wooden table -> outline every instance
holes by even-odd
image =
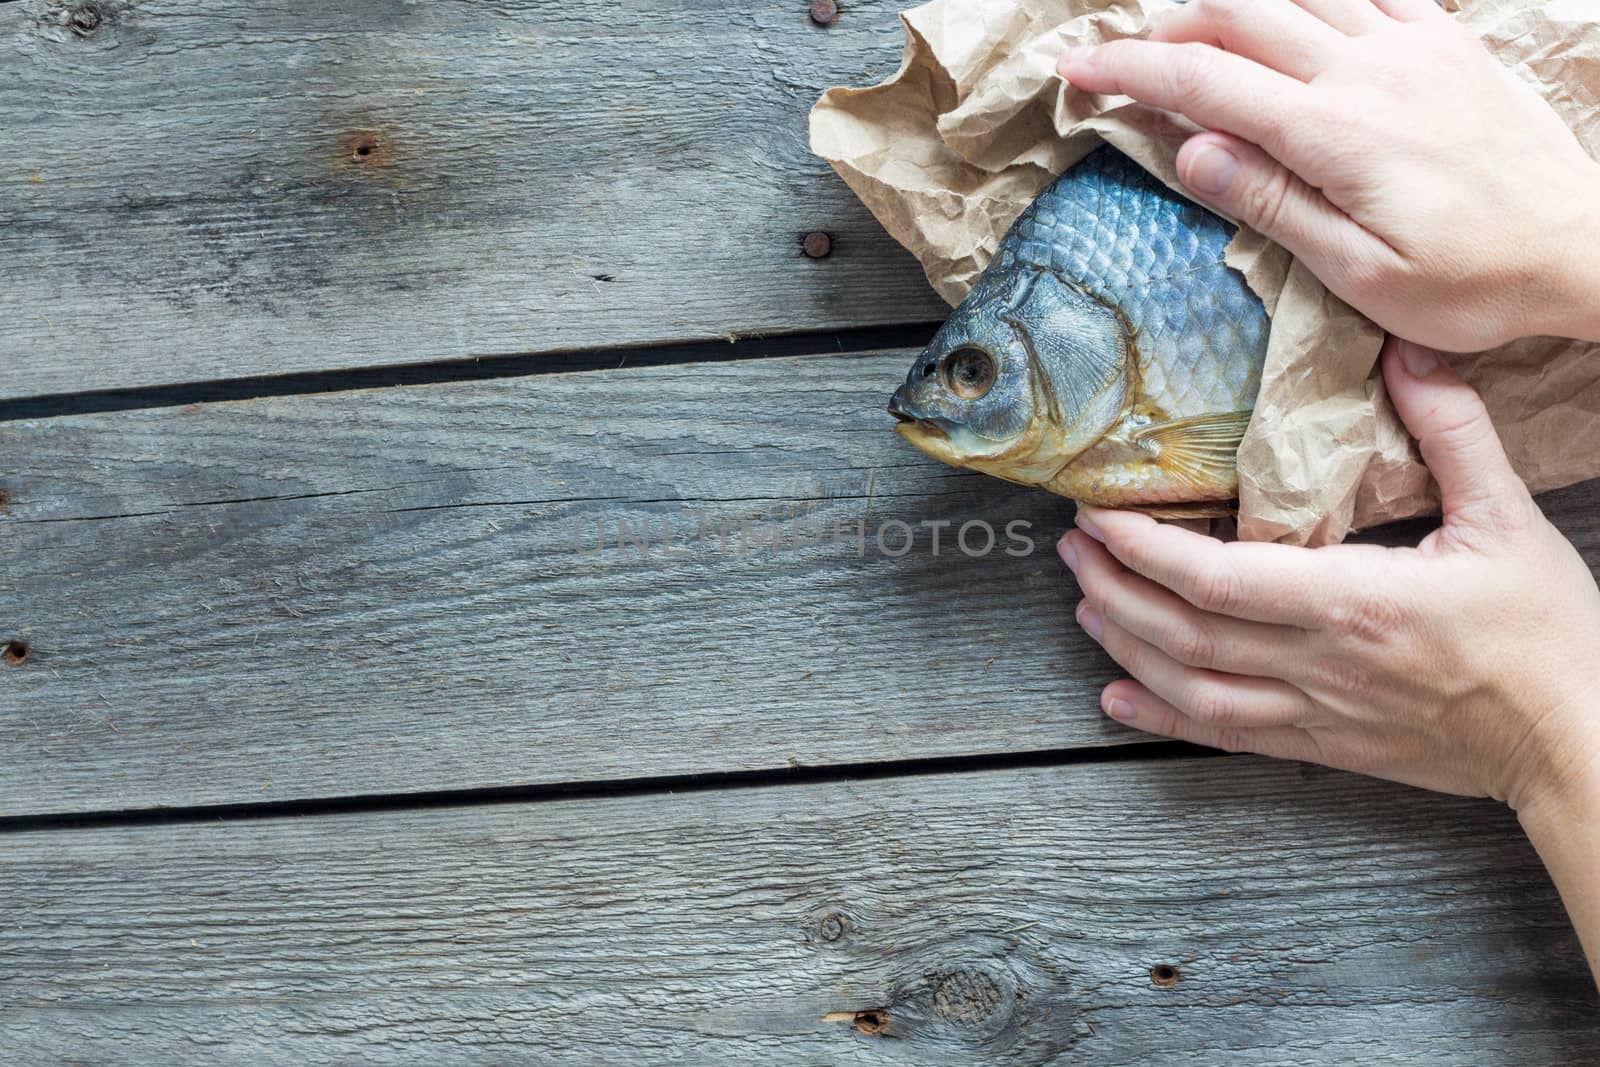
[[[1584,1063],[1600,1058],[1595,992],[1553,890],[1505,810],[1318,769],[1152,742],[1104,720],[1094,697],[1115,670],[1070,623],[1077,591],[1050,551],[1070,505],[922,459],[891,434],[881,404],[943,311],[918,270],[805,146],[805,111],[825,85],[874,81],[895,67],[901,32],[890,2],[855,0],[824,27],[798,2],[700,6],[651,0],[189,4],[169,0],[0,3],[0,645],[0,1058],[7,1063],[975,1063]],[[1032,553],[964,555],[951,542],[966,521],[1030,523]],[[1545,501],[1591,559],[1600,559],[1596,491],[1577,487]],[[806,234],[829,235],[829,255],[806,255]]]

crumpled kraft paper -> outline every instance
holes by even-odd
[[[1064,47],[1138,34],[1174,0],[935,0],[902,14],[907,39],[900,70],[880,86],[830,89],[811,112],[811,141],[891,233],[920,259],[934,288],[953,306],[987,265],[1010,223],[1051,180],[1105,139],[1176,189],[1176,150],[1194,129],[1183,120],[1118,97],[1101,97],[1064,85],[1053,70]],[[1353,529],[1437,510],[1436,492],[1374,369],[1383,333],[1327,290],[1282,248],[1243,228],[1226,253],[1273,314],[1263,382],[1251,425],[1240,449],[1241,537],[1304,544],[1337,542]],[[1536,492],[1600,474],[1600,346],[1536,337],[1452,362],[1483,392],[1517,470]],[[1445,6],[1480,35],[1500,59],[1539,89],[1593,154],[1600,154],[1600,24],[1591,0],[1447,0]]]

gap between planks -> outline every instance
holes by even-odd
[[[417,364],[398,363],[378,366],[219,379],[127,389],[87,390],[0,400],[0,422],[361,390],[429,385],[701,363],[747,361],[790,357],[858,354],[882,349],[919,348],[927,344],[941,323],[925,322],[851,329],[692,340],[668,344],[579,348],[562,351],[479,356]]]
[[[548,802],[608,799],[727,790],[818,785],[949,774],[1058,768],[1076,765],[1176,759],[1236,758],[1227,753],[1176,740],[1114,744],[1093,747],[791,767],[511,786],[272,801],[0,816],[0,834],[149,825],[168,825]]]

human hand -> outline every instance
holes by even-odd
[[[1076,529],[1058,547],[1083,589],[1077,620],[1134,677],[1107,685],[1100,699],[1106,714],[1148,732],[1225,749],[1315,762],[1450,793],[1493,796],[1519,808],[1562,805],[1567,792],[1593,794],[1600,779],[1600,591],[1583,559],[1542,514],[1510,466],[1478,395],[1428,349],[1390,341],[1383,356],[1384,381],[1441,489],[1444,524],[1412,550],[1353,544],[1313,549],[1261,543],[1225,543],[1134,513],[1079,507]]]
[[[1118,93],[1186,116],[1209,131],[1190,138],[1176,159],[1179,178],[1195,196],[1287,247],[1332,291],[1390,332],[1449,351],[1479,350],[1534,333],[1600,339],[1600,168],[1548,105],[1430,0],[1195,0],[1159,19],[1147,40],[1122,40],[1069,52],[1058,67],[1073,86],[1096,93]]]

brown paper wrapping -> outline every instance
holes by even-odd
[[[933,286],[953,306],[985,268],[1010,223],[1047,184],[1104,138],[1176,189],[1175,153],[1194,126],[1121,97],[1099,97],[1064,85],[1053,70],[1064,47],[1138,34],[1174,0],[935,0],[902,14],[907,39],[900,69],[880,86],[830,89],[811,112],[811,141],[896,239],[919,257]],[[1436,493],[1374,370],[1382,331],[1335,297],[1282,248],[1243,228],[1226,253],[1273,314],[1262,387],[1251,425],[1240,449],[1241,537],[1305,544],[1336,542],[1353,529],[1437,510]],[[1483,392],[1518,471],[1536,492],[1600,474],[1600,346],[1535,337],[1453,362]],[[1600,151],[1600,23],[1590,0],[1463,0],[1446,4],[1511,68],[1534,84],[1594,154]]]

